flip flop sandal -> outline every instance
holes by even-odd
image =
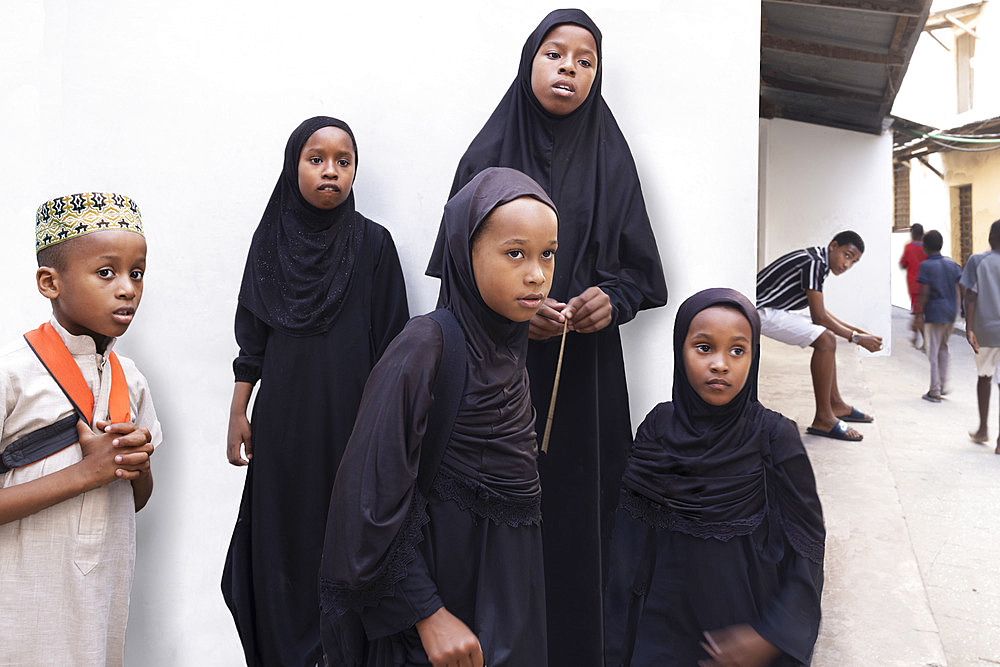
[[[854,437],[848,435],[849,427],[842,421],[838,421],[838,423],[828,431],[812,427],[807,427],[806,432],[811,435],[825,437],[840,440],[857,442],[863,439],[861,435]]]
[[[921,396],[926,401],[937,403],[941,403],[943,399],[939,396],[932,395],[928,392]]]
[[[860,423],[871,423],[874,418],[869,416],[852,406],[851,412],[845,415],[838,415],[837,418],[845,422]]]

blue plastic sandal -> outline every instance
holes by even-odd
[[[863,439],[863,435],[853,436],[848,435],[849,428],[847,424],[842,421],[838,421],[837,424],[828,431],[812,427],[807,427],[806,431],[808,434],[840,440],[849,441],[859,441]]]
[[[845,415],[838,415],[837,418],[846,422],[859,423],[870,423],[873,421],[873,417],[869,416],[852,406],[851,412]]]

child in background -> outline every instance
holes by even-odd
[[[738,291],[718,288],[702,291],[685,301],[678,310],[673,336],[674,362],[673,401],[655,406],[639,428],[625,472],[613,540],[613,556],[607,594],[607,666],[658,667],[665,665],[803,665],[809,663],[820,623],[825,531],[811,466],[794,423],[757,402],[760,326],[755,307]]]
[[[958,310],[958,285],[963,270],[951,258],[942,256],[943,238],[939,231],[933,230],[924,235],[923,243],[926,259],[920,266],[918,279],[921,289],[918,297],[915,320],[923,333],[930,365],[930,389],[921,397],[932,402],[940,402],[946,388],[950,355],[948,344]]]
[[[974,352],[979,380],[977,386],[979,394],[980,428],[978,432],[971,435],[974,440],[981,442],[987,438],[986,423],[988,408],[981,393],[984,382],[997,382],[1000,377],[1000,219],[991,224],[988,239],[991,251],[979,261],[975,274],[975,282],[966,288],[966,337]],[[995,453],[1000,455],[1000,436],[996,443]]]
[[[913,318],[911,322],[911,329],[913,333],[913,345],[919,349],[923,349],[925,343],[922,339],[922,329],[918,326],[916,317],[919,312],[918,301],[920,290],[920,285],[917,279],[920,265],[926,257],[923,246],[924,231],[922,225],[917,223],[910,226],[911,242],[905,246],[899,263],[900,267],[906,270],[907,289],[911,300],[911,314]]]
[[[445,353],[442,326],[428,316],[411,319],[372,372],[331,498],[321,578],[325,646],[328,665],[380,667],[419,665],[479,667],[540,667],[546,664],[545,606],[537,449],[525,361],[530,321],[551,287],[557,240],[557,218],[553,204],[537,183],[515,169],[491,168],[478,175],[446,204],[442,224],[444,239],[439,307],[454,317],[466,340],[459,352],[467,358],[464,387],[449,438],[431,486],[424,486],[423,448],[438,445],[424,440],[440,395],[431,393]]]
[[[976,389],[979,423],[977,429],[968,432],[970,437],[974,442],[982,444],[988,442],[988,424],[989,404],[993,379],[992,375],[978,375]],[[983,252],[971,255],[967,259],[962,271],[962,276],[959,283],[960,296],[963,307],[962,316],[965,317],[968,311],[968,291],[976,286],[978,264],[993,251],[988,250]],[[978,351],[974,353],[978,369],[981,352]]]
[[[224,571],[222,592],[235,619],[248,665],[312,665],[323,660],[319,631],[317,579],[330,493],[369,372],[408,318],[405,288],[397,253],[389,231],[355,211],[353,185],[357,161],[357,146],[348,124],[331,117],[314,117],[298,125],[286,144],[283,169],[250,245],[234,324],[240,352],[233,365],[236,379],[230,417],[227,448],[229,461],[238,466],[249,464],[243,496]],[[256,381],[261,380],[251,422],[245,413]]]
[[[131,361],[114,353],[115,340],[127,330],[141,301],[146,263],[146,247],[139,210],[130,198],[117,194],[90,192],[52,199],[38,208],[36,228],[37,287],[52,304],[51,320],[0,350],[0,582],[0,612],[7,639],[0,650],[3,664],[34,665],[123,665],[125,633],[135,556],[135,513],[147,503],[154,486],[148,458],[162,439],[146,380]]]
[[[538,459],[542,482],[550,667],[600,665],[603,660],[601,602],[610,534],[620,480],[632,436],[628,394],[619,327],[633,319],[640,310],[662,306],[668,300],[664,277],[631,151],[601,93],[604,68],[600,30],[586,13],[577,9],[561,9],[547,14],[523,45],[517,77],[458,165],[452,195],[488,166],[516,167],[544,187],[560,212],[560,256],[549,297],[531,321],[528,364],[533,405],[541,421],[535,430],[543,436],[565,319],[569,321],[560,388],[547,452]],[[440,236],[426,273],[440,277],[444,235]]]

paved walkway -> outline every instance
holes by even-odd
[[[842,395],[877,418],[859,428],[866,438],[858,444],[802,435],[816,474],[827,525],[826,578],[823,602],[824,616],[813,664],[819,667],[866,665],[1000,665],[1000,457],[989,447],[972,443],[966,432],[976,424],[975,367],[971,351],[960,331],[951,338],[952,364],[951,391],[940,405],[921,400],[930,380],[927,358],[909,344],[906,311],[893,309],[893,355],[869,358],[842,340],[838,349],[838,373]],[[765,339],[763,343],[760,401],[798,421],[802,431],[812,421],[813,401],[808,369],[810,352]],[[990,437],[997,437],[997,390],[993,388]]]

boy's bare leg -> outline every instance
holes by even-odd
[[[850,406],[845,405],[839,394],[836,382],[836,340],[832,332],[826,331],[817,338],[811,345],[814,349],[810,364],[816,409],[812,427],[828,431],[834,427],[839,420],[836,416],[835,408],[839,408],[842,414],[850,411]],[[862,435],[853,428],[848,428],[847,434],[852,437]],[[834,404],[834,395],[839,405]]]
[[[995,454],[996,454],[1000,455],[1000,436],[998,436],[997,444],[995,448]],[[988,401],[988,394],[987,396],[987,403]],[[985,378],[988,380],[991,378]],[[997,388],[1000,389],[1000,387]]]
[[[991,390],[991,382],[992,378],[989,376],[980,376],[977,380],[977,384],[976,388],[979,419],[979,425],[977,430],[969,434],[970,438],[978,442],[985,443],[988,439],[988,423],[989,402]]]
[[[834,359],[831,371],[831,392],[830,401],[832,410],[834,415],[843,415],[851,412],[852,406],[846,403],[840,395],[837,380],[836,364]]]

